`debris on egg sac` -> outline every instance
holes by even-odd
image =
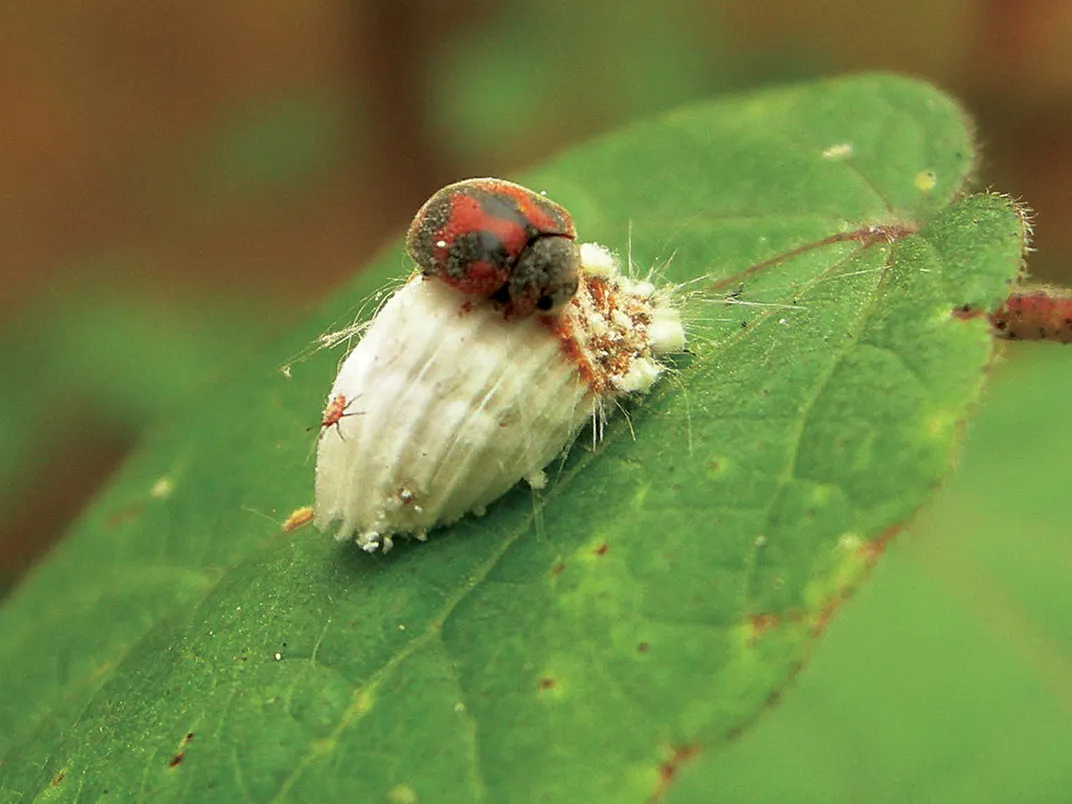
[[[542,469],[564,453],[584,426],[602,421],[622,398],[648,391],[665,370],[659,356],[684,349],[685,335],[678,310],[671,304],[670,291],[624,276],[611,252],[596,244],[581,244],[578,288],[569,301],[553,312],[516,318],[505,314],[496,300],[465,294],[434,276],[416,275],[388,299],[342,364],[328,396],[328,407],[345,398],[348,416],[334,416],[319,436],[316,471],[315,523],[321,529],[335,527],[336,539],[354,538],[365,551],[390,550],[394,537],[406,533],[424,541],[429,530],[453,523],[468,513],[478,513],[524,478],[537,489],[546,482]]]

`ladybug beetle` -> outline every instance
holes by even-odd
[[[578,288],[581,259],[572,218],[564,208],[532,190],[501,179],[479,178],[452,183],[435,193],[418,211],[407,234],[407,250],[426,277],[435,277],[464,294],[485,297],[502,307],[506,318],[522,318],[535,312],[554,313],[570,300]]]

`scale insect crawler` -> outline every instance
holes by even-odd
[[[338,539],[354,538],[365,551],[390,550],[394,536],[407,533],[423,540],[430,529],[449,524],[470,513],[478,513],[522,479],[537,487],[544,483],[543,468],[564,452],[587,422],[601,420],[619,399],[649,390],[665,369],[659,356],[684,349],[685,332],[669,291],[624,275],[612,253],[597,244],[578,244],[570,213],[541,195],[500,179],[471,179],[442,188],[419,210],[407,236],[407,250],[420,269],[376,313],[359,342],[343,361],[330,392],[317,451],[315,521],[321,530],[335,526]],[[345,413],[348,401],[361,397],[361,416]]]
[[[354,399],[340,393],[333,396],[329,399],[322,416],[319,427],[322,435],[327,428],[335,427],[341,439],[342,435],[339,424],[342,419],[348,416],[361,415],[365,411],[348,411],[349,406],[353,403]]]

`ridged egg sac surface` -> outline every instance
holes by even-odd
[[[469,512],[479,513],[523,478],[540,486],[543,468],[566,450],[580,429],[602,414],[608,400],[649,389],[663,369],[656,355],[683,347],[684,335],[677,312],[649,283],[633,282],[619,274],[609,251],[587,243],[582,249],[582,272],[579,292],[559,314],[510,319],[491,301],[467,296],[433,277],[415,276],[387,301],[341,366],[331,390],[317,454],[315,522],[322,529],[336,527],[337,539],[353,538],[364,550],[390,549],[395,535],[407,533],[423,539],[431,528],[452,523]]]

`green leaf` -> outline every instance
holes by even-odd
[[[1072,556],[1067,524],[1072,516],[1066,456],[1072,452],[1072,426],[1064,403],[1072,394],[1072,364],[1064,348],[1050,344],[1010,344],[1007,361],[999,361],[978,417],[969,427],[959,470],[896,544],[831,632],[791,695],[756,729],[710,761],[685,768],[667,801],[671,804],[710,799],[704,792],[717,789],[719,802],[784,802],[790,789],[793,801],[899,803],[908,800],[971,804],[1064,801],[1069,787],[1068,730],[1072,684],[1072,593],[1067,578]]]
[[[518,487],[478,518],[376,558],[307,529],[283,534],[277,522],[311,499],[314,424],[340,355],[326,351],[289,361],[406,263],[394,247],[310,323],[206,397],[198,409],[144,446],[51,558],[15,593],[0,616],[0,723],[0,783],[10,799],[112,795],[118,800],[646,801],[661,796],[682,762],[700,763],[756,717],[800,667],[813,641],[896,527],[916,509],[944,474],[966,410],[977,397],[994,349],[984,318],[954,315],[954,309],[996,307],[1019,270],[1025,227],[1010,203],[996,196],[960,197],[974,157],[961,110],[933,89],[905,79],[873,76],[759,93],[680,110],[576,149],[528,179],[573,211],[581,235],[626,250],[640,266],[662,263],[667,280],[689,284],[690,353],[676,363],[676,375],[612,424],[598,449],[576,445],[542,498]]]
[[[184,409],[197,389],[203,389],[263,340],[267,323],[279,319],[279,313],[247,298],[200,300],[193,306],[172,298],[167,306],[148,295],[109,287],[102,268],[98,280],[28,306],[0,332],[0,516],[9,522],[22,516],[35,479],[54,478],[56,453],[70,451],[70,440],[106,434],[125,440]],[[0,596],[9,582],[5,568],[0,568]],[[41,540],[40,531],[26,538]]]

